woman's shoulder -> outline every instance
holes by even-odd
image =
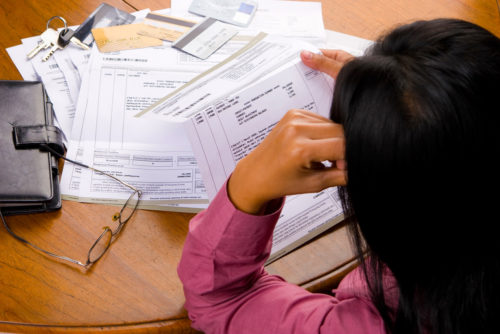
[[[371,297],[367,282],[366,281],[366,277],[362,269],[359,266],[345,276],[337,288],[332,291],[339,300],[344,300],[352,298],[359,298],[371,303]],[[384,295],[388,307],[393,310],[397,310],[399,295],[399,290],[397,282],[392,273],[387,267],[384,271],[383,281]]]

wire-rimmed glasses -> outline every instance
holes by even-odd
[[[113,215],[113,221],[118,221],[117,226],[113,229],[108,226],[103,227],[104,230],[91,246],[87,254],[87,259],[85,263],[71,258],[53,253],[39,247],[14,233],[8,225],[0,210],[0,216],[6,229],[13,237],[22,242],[49,256],[75,264],[88,269],[101,258],[109,248],[111,244],[117,237],[125,225],[133,215],[137,208],[142,195],[142,191],[123,181],[112,175],[79,162],[68,159],[49,147],[44,145],[43,148],[49,151],[53,154],[64,160],[83,167],[88,168],[95,172],[109,177],[115,180],[124,186],[132,190],[132,193],[121,208],[121,210]]]

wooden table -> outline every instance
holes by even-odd
[[[191,214],[139,210],[102,260],[87,272],[52,260],[16,241],[1,226],[0,233],[0,331],[25,332],[91,331],[138,332],[193,332],[183,306],[184,300],[181,284],[177,277],[176,271]],[[323,0],[324,25],[329,29],[373,40],[381,33],[401,23],[438,17],[453,17],[465,19],[479,24],[500,36],[500,18],[498,4],[493,0],[433,0],[415,1]],[[79,259],[84,259],[88,248],[116,209],[109,206],[64,201],[62,209],[58,212],[6,217],[15,232],[42,247]],[[328,291],[354,264],[345,229],[339,226],[269,266],[268,270],[312,291]],[[23,1],[2,1],[0,5],[0,58],[0,79],[22,79],[4,48],[20,44],[20,38],[40,35],[48,18],[54,15],[64,16],[70,25],[79,24],[100,4],[100,0],[27,0]],[[145,8],[153,10],[168,8],[171,1],[151,0],[106,0],[109,4],[130,12]]]

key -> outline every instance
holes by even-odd
[[[62,49],[63,47],[59,44],[58,40],[59,38],[59,34],[58,32],[54,30],[55,34],[52,34],[50,43],[50,49],[48,53],[42,58],[42,61],[47,61],[58,49]]]
[[[71,29],[67,28],[60,31],[58,41],[61,46],[64,47],[70,43],[70,42],[79,47],[85,50],[90,50],[90,47],[82,42],[75,36],[74,37],[75,32]]]
[[[44,50],[50,47],[51,46],[53,41],[57,41],[57,39],[59,35],[54,29],[50,28],[47,29],[47,30],[43,32],[40,36],[41,40],[35,48],[27,54],[28,59],[32,58],[36,55],[42,50]]]

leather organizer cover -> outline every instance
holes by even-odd
[[[61,205],[58,172],[58,159],[48,152],[43,150],[43,145],[47,145],[63,155],[65,150],[63,142],[63,133],[53,125],[54,117],[52,106],[42,84],[38,82],[24,81],[12,81],[0,80],[0,210],[4,215],[50,211],[59,209]]]

